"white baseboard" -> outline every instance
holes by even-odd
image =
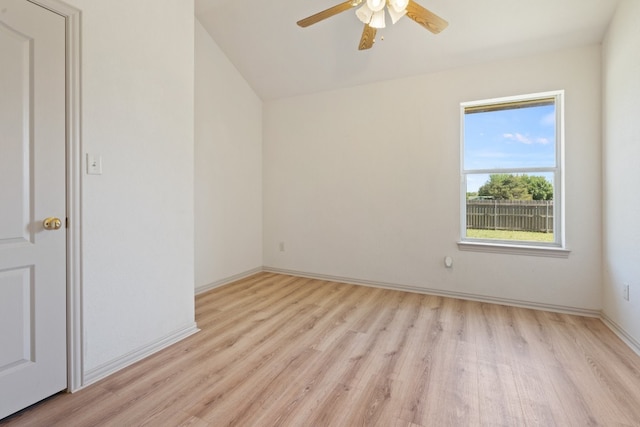
[[[281,269],[264,266],[262,271],[330,281],[395,290],[431,295],[447,297],[473,301],[490,303],[546,311],[577,315],[589,317],[600,317],[601,313],[599,310],[586,309],[575,307],[549,304],[480,295],[468,293],[451,291],[445,291],[437,289],[366,280],[356,279],[346,277],[334,276]]]
[[[253,269],[240,273],[234,275],[226,278],[221,279],[217,281],[206,285],[200,286],[195,288],[195,294],[197,295],[208,291],[228,284],[248,277],[266,270],[261,267],[258,267]]]
[[[82,388],[83,388],[102,379],[151,355],[169,346],[178,342],[199,331],[195,322],[191,324],[144,346],[138,349],[128,353],[96,368],[89,370],[84,374]]]
[[[606,326],[610,329],[637,354],[640,356],[640,342],[633,337],[629,334],[619,325],[610,318],[604,313],[601,314],[601,319]]]

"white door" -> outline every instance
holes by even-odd
[[[66,242],[65,219],[65,18],[25,0],[0,0],[0,419],[67,388],[66,346]],[[49,221],[50,229],[46,229],[43,222],[48,216],[61,219],[61,228],[55,229],[56,221]]]

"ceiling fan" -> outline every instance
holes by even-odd
[[[369,49],[374,45],[377,29],[385,27],[385,6],[394,24],[405,15],[434,34],[438,34],[448,26],[448,22],[412,0],[348,0],[296,22],[301,27],[306,27],[343,12],[362,5],[356,12],[356,16],[365,24],[358,49],[362,50]]]

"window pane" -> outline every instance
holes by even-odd
[[[533,173],[529,174],[467,174],[466,179],[466,238],[511,241],[523,241],[549,243],[554,243],[554,203],[553,196],[554,182],[552,173]],[[514,198],[514,194],[520,197]]]
[[[525,105],[507,108],[497,107],[493,109],[486,108],[481,110],[470,108],[464,111],[464,161],[463,170],[478,170],[545,167],[556,167],[556,113],[554,104],[542,105],[532,105]]]
[[[560,195],[562,182],[556,180],[562,176],[561,141],[561,121],[555,119],[562,116],[562,92],[543,93],[464,103],[461,118],[463,123],[461,172],[464,182],[462,201],[461,236],[464,241],[478,241],[514,244],[564,247],[561,198],[555,196]]]

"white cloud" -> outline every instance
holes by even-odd
[[[519,133],[512,134],[510,133],[506,133],[502,136],[506,139],[517,142],[525,144],[532,144],[533,142],[531,139]]]
[[[527,136],[523,135],[519,133],[506,133],[502,135],[505,139],[516,142],[528,145],[533,144],[540,144],[545,145],[551,142],[549,139],[544,137],[540,137],[533,139]]]

